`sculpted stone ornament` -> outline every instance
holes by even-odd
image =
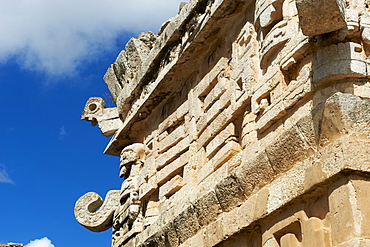
[[[108,137],[113,135],[120,127],[122,125],[122,121],[120,120],[118,112],[116,107],[112,108],[106,108],[106,105],[103,99],[99,97],[90,97],[85,106],[82,114],[81,119],[91,122],[93,126],[98,125],[103,135]]]
[[[138,176],[144,160],[146,147],[142,144],[136,143],[124,148],[121,153],[120,166],[120,177],[125,177],[120,190],[112,190],[107,193],[105,201],[97,194],[93,192],[87,193],[78,199],[74,208],[75,217],[79,223],[91,231],[98,232],[104,231],[113,226],[113,246],[116,246],[115,243],[121,243],[134,234],[143,231],[143,217],[140,212],[141,206],[141,202],[139,198]]]
[[[139,193],[138,176],[142,166],[145,155],[146,146],[137,142],[124,148],[121,153],[120,160],[120,176],[125,178],[122,184],[120,194],[120,204],[116,211],[113,226],[113,246],[117,246],[128,238],[134,234],[142,231],[144,226],[143,222],[143,218],[140,212],[141,206],[141,202],[139,199]]]
[[[145,146],[139,143],[135,143],[131,145],[124,148],[121,153],[120,160],[120,177],[127,177],[131,174],[128,174],[129,172],[128,168],[131,168],[131,166],[138,162],[139,163],[144,159],[145,155]],[[134,171],[132,175],[130,176],[137,176],[138,171]]]
[[[107,193],[104,203],[102,199],[96,192],[89,192],[79,198],[75,205],[74,211],[75,217],[79,223],[88,229],[95,232],[101,232],[106,230],[112,227],[112,223],[114,211],[119,205],[119,190],[112,190]]]

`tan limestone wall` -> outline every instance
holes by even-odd
[[[368,144],[343,139],[335,142],[310,159],[298,164],[284,176],[276,180],[250,197],[239,206],[226,213],[220,215],[215,222],[202,229],[195,235],[180,246],[196,246],[196,242],[201,246],[213,246],[217,244],[221,246],[367,246],[369,237],[367,231],[369,224],[367,217],[368,207],[364,204],[367,200],[366,194],[369,188],[369,176],[365,173],[360,175],[352,170],[363,170],[360,166],[364,167],[361,158],[365,154],[369,155]],[[361,161],[355,165],[352,160],[347,158],[345,153],[360,144],[366,151],[350,156]],[[332,169],[325,174],[322,168],[316,169],[329,161],[336,169]],[[333,162],[333,152],[337,155],[337,160]],[[342,171],[338,175],[336,168]]]

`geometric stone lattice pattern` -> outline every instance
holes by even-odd
[[[152,246],[261,246],[265,247],[306,246],[370,246],[370,210],[367,203],[370,190],[370,13],[368,0],[216,0],[191,0],[181,5],[179,13],[163,25],[158,34],[148,32],[131,39],[103,77],[117,107],[107,108],[101,98],[92,97],[87,102],[81,118],[98,125],[104,136],[112,136],[104,153],[120,157],[119,171],[123,181],[120,188],[108,192],[104,200],[95,193],[89,192],[76,201],[75,216],[79,223],[93,231],[112,229],[112,247]]]

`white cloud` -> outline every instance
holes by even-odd
[[[64,126],[62,126],[59,130],[59,138],[62,139],[67,135],[67,133]]]
[[[7,169],[5,165],[0,163],[0,183],[7,183],[14,184],[14,182],[10,177],[8,174]]]
[[[152,31],[156,32],[162,23],[172,16],[176,15],[179,3],[184,0],[142,0],[138,1],[126,0],[52,0],[16,0],[8,1],[2,0],[0,11],[1,20],[0,25],[0,62],[4,63],[13,57],[23,68],[45,72],[50,75],[60,75],[75,72],[78,65],[87,60],[92,59],[113,46],[116,38],[124,32]]]
[[[47,237],[43,237],[45,238],[37,239],[32,241],[23,247],[55,247]]]

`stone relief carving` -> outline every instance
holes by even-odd
[[[107,136],[111,136],[122,126],[122,122],[119,117],[118,111],[116,107],[112,108],[106,108],[106,105],[103,99],[99,97],[90,97],[85,106],[82,114],[81,119],[91,122],[93,126],[98,125],[103,135]]]
[[[257,39],[257,34],[254,25],[250,23],[246,23],[246,24],[242,29],[237,39],[233,44],[232,66],[231,69],[231,78],[235,81],[239,81],[242,91],[251,91],[252,87],[256,84],[258,80],[261,76],[261,70],[259,64],[259,45]]]
[[[75,205],[74,211],[75,217],[79,223],[88,229],[92,231],[99,232],[104,231],[112,227],[112,223],[114,211],[119,205],[119,190],[110,190],[107,194],[104,202],[98,194],[94,192],[89,192],[84,195],[78,199]]]
[[[142,231],[144,227],[143,218],[141,211],[142,203],[139,199],[139,188],[138,179],[139,173],[142,168],[146,151],[145,145],[139,143],[135,143],[124,148],[121,153],[120,160],[120,176],[125,178],[122,184],[120,192],[119,201],[120,201],[119,205],[115,211],[115,215],[113,221],[113,246],[121,243],[134,234]]]
[[[120,164],[120,177],[125,177],[120,190],[112,190],[107,193],[105,201],[96,193],[92,192],[87,193],[78,199],[74,208],[75,217],[80,224],[92,231],[101,232],[113,227],[113,245],[121,243],[134,234],[142,231],[144,226],[144,220],[141,211],[142,203],[139,199],[139,193],[138,176],[144,161],[146,149],[145,145],[139,143],[135,143],[124,148],[121,153]]]
[[[298,20],[298,14],[295,1],[291,0],[279,1],[258,1],[256,9],[256,25],[259,33],[258,38],[260,42],[260,63],[261,69],[266,70],[271,64],[274,59],[283,69],[287,69],[287,65],[291,65],[292,63],[297,63],[297,55],[304,53],[307,47],[303,50],[302,49],[307,42],[305,42],[306,36],[301,32]]]

